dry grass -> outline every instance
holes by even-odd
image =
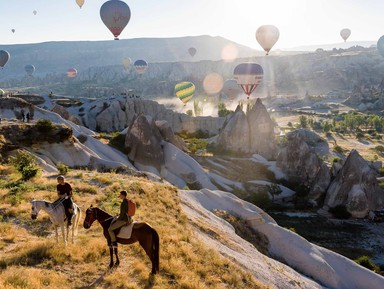
[[[98,206],[112,214],[119,213],[118,191],[126,189],[137,204],[135,220],[148,222],[156,229],[160,237],[160,274],[153,276],[149,275],[151,266],[150,261],[138,243],[119,247],[121,266],[106,274],[109,257],[108,249],[99,224],[95,223],[88,231],[80,227],[75,244],[69,244],[66,248],[55,243],[46,213],[40,213],[36,221],[30,220],[30,198],[52,200],[56,199],[56,176],[47,178],[42,176],[27,182],[15,189],[18,193],[18,202],[11,206],[8,183],[18,181],[14,173],[9,175],[3,174],[0,183],[0,211],[4,217],[0,222],[0,288],[85,288],[97,280],[93,288],[240,288],[267,288],[230,260],[207,248],[205,244],[194,238],[194,230],[181,209],[176,189],[171,186],[152,182],[146,179],[111,173],[98,173],[91,171],[79,171],[73,170],[66,176],[66,180],[71,183],[75,193],[74,198],[81,208],[84,216],[85,209],[92,204]],[[9,171],[7,167],[1,167],[0,172]]]

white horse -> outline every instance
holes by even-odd
[[[48,214],[52,223],[55,227],[56,241],[58,243],[58,228],[60,225],[64,242],[66,246],[67,243],[70,227],[67,227],[65,218],[66,218],[64,207],[61,202],[52,203],[42,200],[32,200],[31,202],[32,206],[31,211],[31,218],[36,219],[38,214],[41,209]],[[81,211],[79,207],[73,202],[74,211],[72,219],[73,223],[72,228],[72,243],[74,243],[74,236],[77,231],[78,225],[80,221],[81,215]],[[65,233],[65,227],[67,228]]]

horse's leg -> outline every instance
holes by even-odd
[[[112,245],[109,245],[110,260],[109,268],[112,268],[114,264],[113,259],[113,249]]]
[[[59,226],[55,225],[55,230],[56,244],[60,243],[59,242],[58,237],[58,227]]]
[[[116,247],[115,246],[114,251],[116,257],[116,261],[115,265],[118,266],[120,263],[118,255],[118,248]]]
[[[65,246],[67,246],[67,242],[66,238],[65,229],[64,227],[65,223],[62,223],[61,226],[61,230],[63,238],[63,239]]]
[[[74,221],[72,227],[71,225],[72,233],[72,244],[74,244],[74,238],[75,228],[77,224],[76,223],[76,219],[77,215],[75,211],[75,214],[73,216]]]
[[[141,235],[139,238],[139,243],[146,253],[149,258],[150,258],[152,265],[151,275],[152,274],[156,274],[158,271],[158,261],[156,258],[155,254],[154,241],[152,233],[150,232],[149,234]]]

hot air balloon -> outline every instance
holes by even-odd
[[[344,29],[343,28],[340,32],[340,36],[344,39],[345,43],[346,41],[351,34],[351,30],[347,28]]]
[[[82,7],[83,6],[85,1],[83,0],[76,0],[76,2],[81,9]]]
[[[122,60],[125,69],[129,69],[128,68],[130,65],[132,61],[131,60],[129,57],[127,57],[123,59],[123,62]]]
[[[148,66],[148,63],[144,60],[137,60],[134,62],[134,66],[138,74],[143,74],[146,70]]]
[[[379,52],[381,55],[382,56],[384,57],[384,35],[380,37],[377,43],[377,48]]]
[[[106,26],[112,33],[115,37],[115,40],[119,40],[118,36],[119,36],[128,23],[130,19],[131,14],[129,6],[125,2],[118,0],[111,0],[106,2],[101,6],[100,11],[100,16],[103,22]]]
[[[66,73],[68,78],[72,78],[71,79],[76,77],[78,72],[77,71],[75,68],[69,68]]]
[[[193,57],[196,53],[197,52],[196,48],[192,47],[188,49],[189,54]]]
[[[4,50],[0,50],[0,67],[2,67],[3,68],[6,64],[10,58],[10,56],[9,52],[8,52]]]
[[[32,64],[28,64],[25,66],[25,70],[27,74],[27,75],[31,76],[35,70],[35,68]]]
[[[37,13],[36,9],[35,11],[34,9],[33,14],[36,15]]]
[[[279,29],[276,27],[272,25],[263,25],[258,28],[256,32],[256,39],[261,46],[266,52],[266,55],[268,55],[270,51],[279,38]]]
[[[222,93],[223,93],[227,96],[229,101],[233,101],[242,91],[237,82],[235,79],[229,79],[225,81],[223,86]]]
[[[2,97],[5,93],[5,91],[1,89],[0,90],[0,97]]]
[[[178,98],[186,105],[187,102],[193,97],[195,90],[195,85],[191,82],[182,82],[175,85],[175,93]]]
[[[234,78],[236,81],[238,85],[240,85],[244,92],[248,97],[248,99],[250,95],[256,88],[260,83],[263,77],[263,70],[261,66],[259,64],[255,63],[242,63],[238,65],[237,65],[234,70]]]
[[[11,29],[12,33],[15,33],[15,29]]]

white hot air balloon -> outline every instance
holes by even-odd
[[[349,37],[351,34],[351,30],[347,28],[345,28],[340,31],[340,35],[343,39],[345,43],[346,41]]]
[[[266,55],[268,55],[270,51],[279,38],[279,29],[276,27],[272,25],[263,25],[258,28],[256,32],[256,39],[257,41],[266,52]]]

